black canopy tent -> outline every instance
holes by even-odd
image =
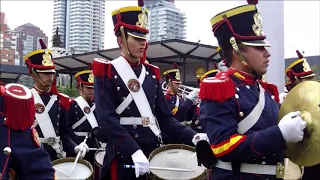
[[[193,42],[182,40],[174,40],[166,40],[155,42],[151,42],[148,47],[147,54],[147,59],[150,63],[159,64],[157,63],[166,64],[171,64],[176,63],[183,66],[183,77],[185,77],[185,63],[191,62],[206,61],[206,70],[209,70],[210,62],[215,61],[219,61],[220,57],[216,51],[217,47],[209,45],[202,44],[198,42]],[[111,49],[101,50],[87,53],[77,54],[55,58],[56,70],[59,73],[64,74],[68,74],[71,76],[82,70],[86,69],[91,62],[95,58],[101,58],[111,60],[118,58],[120,54],[120,48],[113,48]],[[71,80],[70,84],[72,84],[72,77]],[[183,80],[185,83],[185,78]]]
[[[12,83],[16,82],[24,75],[28,75],[28,70],[26,66],[18,66],[12,65],[0,64],[0,81],[6,83]]]
[[[206,70],[209,70],[210,64],[213,61],[219,61],[220,57],[216,50],[217,48],[216,46],[206,45],[199,42],[193,42],[182,40],[174,40],[166,40],[155,42],[151,42],[148,47],[147,54],[147,60],[155,65],[160,64],[171,64],[176,63],[183,67],[182,71],[183,77],[185,76],[186,69],[186,63],[193,63],[201,61],[206,63]],[[82,70],[86,69],[91,62],[95,58],[101,58],[111,60],[118,58],[120,54],[120,48],[114,48],[110,49],[102,50],[80,54],[76,54],[54,58],[57,73],[62,74],[67,74],[71,76]],[[28,71],[26,66],[22,66],[6,65],[0,64],[0,80],[3,82],[17,82],[22,75],[28,75]],[[72,78],[70,78],[70,86],[72,83]],[[183,81],[185,84],[185,77]]]

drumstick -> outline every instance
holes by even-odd
[[[191,156],[191,160],[192,159],[196,156],[196,152]]]
[[[70,177],[70,175],[59,169],[55,167],[53,167],[55,170],[69,177]]]
[[[104,151],[106,149],[102,148],[89,148],[89,150],[100,150]]]
[[[70,174],[72,174],[75,167],[75,165],[76,165],[81,153],[82,153],[83,149],[83,147],[78,153],[76,157],[75,161],[72,167]],[[87,143],[86,142],[88,138],[88,135],[87,135],[84,140],[83,143]]]
[[[194,172],[194,170],[189,169],[173,168],[157,167],[149,167],[150,170],[157,170],[172,171],[187,172]],[[124,168],[135,168],[135,166],[133,165],[124,165]]]

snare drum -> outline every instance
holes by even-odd
[[[95,156],[95,165],[94,170],[95,176],[95,180],[99,180],[101,169],[102,167],[105,154],[105,151],[99,150],[101,151],[96,151]]]
[[[152,152],[149,157],[150,167],[157,167],[178,168],[191,169],[195,172],[177,172],[173,171],[155,170],[150,170],[149,178],[153,180],[171,179],[180,180],[203,180],[208,179],[207,174],[207,169],[204,167],[198,165],[196,156],[191,158],[195,152],[195,148],[187,145],[179,144],[170,144],[159,147]]]
[[[82,159],[79,159],[76,165],[75,166],[72,174],[70,174],[70,172],[72,168],[76,158],[72,157],[68,157],[60,159],[59,159],[52,161],[52,163],[53,167],[57,170],[55,170],[56,179],[59,180],[64,180],[71,179],[73,180],[78,179],[93,180],[93,168],[89,162]],[[65,175],[68,174],[69,174],[69,176]]]
[[[292,162],[292,161],[287,158],[286,157],[284,161],[285,167],[285,173],[284,180],[298,180],[302,179],[303,171],[304,173],[304,168],[302,167],[300,167]]]

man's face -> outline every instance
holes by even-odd
[[[171,82],[173,83],[171,83],[172,85],[172,90],[177,93],[179,91],[180,83]]]
[[[84,86],[80,87],[82,88],[82,91],[86,98],[91,99],[93,98],[94,94],[94,88],[92,87]]]
[[[127,42],[129,50],[133,57],[139,58],[143,57],[143,55],[145,51],[146,43],[146,41],[147,40],[138,38],[128,35]]]
[[[256,73],[260,76],[261,76],[267,72],[267,68],[269,64],[269,57],[271,56],[269,52],[267,51],[265,47],[247,46],[245,51],[242,51],[243,56],[245,57],[247,62]]]
[[[42,82],[47,86],[51,86],[52,83],[54,79],[55,73],[53,72],[39,72],[38,75]],[[34,80],[39,81],[37,78]]]

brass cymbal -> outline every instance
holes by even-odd
[[[302,141],[295,143],[287,143],[287,149],[284,154],[293,162],[298,165],[307,167],[315,165],[320,163],[320,83],[315,81],[306,81],[297,85],[292,89],[290,91],[285,98],[281,106],[278,118],[279,122],[282,117],[291,112],[300,111],[302,119],[307,122],[307,126],[304,132],[304,137]]]

